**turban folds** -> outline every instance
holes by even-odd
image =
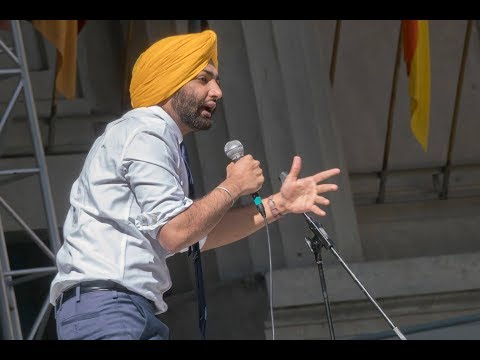
[[[130,88],[131,103],[133,108],[143,107],[155,105],[168,98],[205,68],[211,60],[218,69],[217,50],[217,37],[214,31],[206,30],[204,32],[172,36],[159,40],[142,53],[133,67]]]

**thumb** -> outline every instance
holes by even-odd
[[[291,180],[297,180],[299,173],[300,173],[302,161],[300,156],[294,156],[291,167],[290,171],[287,177],[288,178]]]

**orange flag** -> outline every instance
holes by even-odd
[[[428,20],[402,20],[402,27],[404,58],[407,69],[407,74],[409,78],[410,107],[411,119],[410,126],[415,137],[425,151],[427,150],[429,129],[430,101],[430,91],[431,87],[430,80],[430,52],[429,37]]]
[[[77,35],[85,23],[85,20],[32,20],[33,26],[51,43],[56,47],[57,51],[56,79],[55,84],[56,89],[69,99],[74,99],[76,92],[76,71],[77,49]]]

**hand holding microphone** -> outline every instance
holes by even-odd
[[[251,194],[255,205],[260,213],[265,219],[266,215],[262,200],[258,193],[258,189],[260,189],[264,181],[263,173],[260,167],[259,161],[254,159],[251,155],[244,156],[244,148],[240,141],[236,140],[233,140],[226,143],[224,150],[227,157],[232,160],[235,164],[234,166],[230,165],[227,168],[227,180],[230,179],[235,180],[239,187],[240,196],[241,195]]]

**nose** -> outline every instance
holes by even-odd
[[[218,99],[222,98],[223,93],[218,83],[214,80],[211,81],[211,86],[209,91],[209,95],[213,98]]]

